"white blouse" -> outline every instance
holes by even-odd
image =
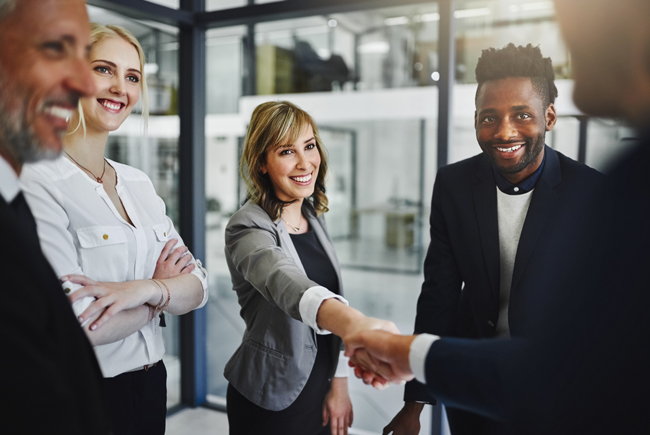
[[[165,204],[157,194],[150,179],[141,170],[108,160],[117,173],[116,190],[133,225],[123,219],[100,183],[88,177],[80,168],[63,156],[55,160],[24,165],[20,178],[23,191],[37,223],[37,228],[43,252],[59,277],[72,274],[84,275],[96,281],[121,282],[151,278],[162,249],[169,239],[178,239],[176,246],[183,246],[183,242],[165,211]],[[104,376],[111,377],[160,361],[164,353],[162,334],[157,317],[137,332],[117,342],[94,347]],[[191,262],[197,266],[192,273],[201,280],[204,292],[200,308],[208,301],[207,272],[193,258]],[[93,299],[87,297],[73,306],[79,315]]]

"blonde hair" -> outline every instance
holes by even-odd
[[[149,113],[148,94],[148,89],[144,70],[145,62],[145,55],[141,45],[132,33],[124,27],[116,25],[106,25],[98,23],[91,23],[91,39],[90,37],[91,47],[100,42],[109,38],[119,37],[133,45],[139,55],[141,78],[140,83],[141,93],[144,136],[146,136],[147,130]],[[80,99],[77,111],[78,111],[79,121],[76,127],[69,132],[69,135],[77,131],[81,127],[86,131],[85,119]]]
[[[284,206],[293,202],[283,202],[277,196],[270,178],[267,174],[262,174],[261,167],[266,164],[267,152],[284,143],[295,143],[307,125],[312,127],[316,144],[321,160],[313,194],[308,198],[316,212],[320,214],[328,211],[328,200],[326,195],[324,182],[327,171],[326,153],[315,123],[309,114],[290,102],[285,101],[269,102],[258,105],[253,112],[245,140],[240,165],[240,173],[247,187],[247,199],[253,201],[265,210],[272,219],[278,219]]]

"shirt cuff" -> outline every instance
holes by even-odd
[[[79,300],[72,304],[72,308],[76,316],[79,317],[89,306],[96,299],[93,297],[86,297]],[[84,287],[83,285],[67,281],[62,284],[63,290],[67,296]],[[88,319],[80,326],[84,326]]]
[[[201,308],[207,303],[209,295],[208,282],[208,274],[207,270],[203,266],[201,260],[197,259],[193,257],[195,261],[195,269],[191,273],[198,277],[201,282],[203,290],[203,295],[201,303],[195,309]]]
[[[320,329],[317,324],[317,315],[321,304],[326,300],[331,298],[335,298],[346,305],[349,305],[348,301],[342,297],[332,292],[321,286],[314,286],[305,291],[299,303],[299,312],[303,322],[315,330],[317,334],[324,335],[332,333],[326,330]]]
[[[419,334],[411,343],[409,354],[409,363],[411,370],[414,375],[416,380],[426,385],[425,366],[426,358],[432,344],[440,338],[439,336],[428,334]]]
[[[336,371],[334,375],[334,377],[348,377],[349,375],[349,366],[348,364],[349,358],[344,355],[344,351],[340,351]]]

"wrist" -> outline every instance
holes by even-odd
[[[317,323],[320,328],[327,330],[341,337],[343,337],[350,333],[356,327],[367,318],[363,313],[345,304],[334,298],[330,298],[322,302],[318,310],[317,317]]]
[[[410,413],[415,413],[419,416],[421,413],[424,407],[424,403],[422,402],[410,402],[406,401],[404,407],[405,411],[409,412]]]
[[[148,292],[148,296],[146,303],[147,304],[153,307],[156,307],[164,296],[164,291],[151,279],[147,280],[143,280],[145,286]]]

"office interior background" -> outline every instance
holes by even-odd
[[[571,103],[571,59],[557,25],[552,0],[282,0],[88,0],[90,21],[121,25],[132,31],[143,45],[147,58],[145,70],[150,92],[150,114],[146,136],[139,108],[110,138],[106,157],[143,169],[151,178],[184,240],[210,272],[210,300],[204,309],[169,321],[165,333],[169,412],[200,405],[224,411],[227,382],[223,376],[224,365],[240,342],[244,327],[225,261],[223,232],[228,219],[243,201],[246,192],[239,178],[238,165],[248,121],[255,106],[267,100],[291,100],[315,118],[329,156],[327,191],[331,207],[326,219],[343,269],[345,297],[367,315],[393,320],[404,334],[412,332],[417,298],[423,278],[422,263],[429,243],[428,224],[430,201],[437,168],[480,153],[473,127],[475,81],[474,70],[482,49],[514,43],[540,45],[543,54],[553,59],[559,95],[556,105],[559,117],[555,130],[547,135],[548,145],[601,171],[626,146],[610,147],[633,133],[615,120],[587,118]],[[378,434],[402,406],[402,387],[376,392],[351,376],[350,386],[355,418],[353,434]],[[422,433],[444,433],[444,418],[439,407],[426,407],[422,417]]]

